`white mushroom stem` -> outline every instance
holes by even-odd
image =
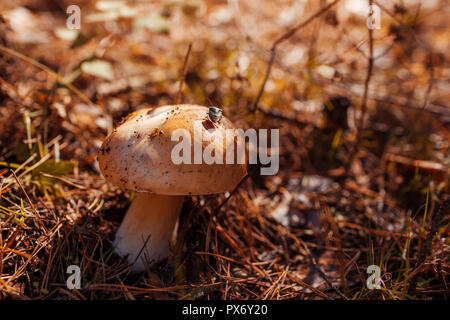
[[[142,192],[137,194],[129,208],[117,232],[114,242],[115,252],[123,257],[127,256],[129,263],[134,263],[132,271],[137,272],[141,272],[145,270],[152,264],[166,258],[169,252],[169,244],[176,222],[181,211],[184,196],[167,196]]]

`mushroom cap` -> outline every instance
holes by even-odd
[[[246,174],[246,166],[245,161],[237,161],[237,150],[244,143],[242,137],[237,134],[227,140],[227,130],[228,134],[237,128],[224,116],[217,122],[212,122],[208,115],[209,108],[197,105],[170,105],[139,110],[128,115],[125,119],[105,140],[97,155],[100,168],[106,180],[125,188],[142,192],[149,192],[165,195],[196,195],[213,194],[228,191],[235,187]],[[181,163],[177,164],[172,161],[172,152],[175,146],[183,142],[188,142],[191,153],[190,163]],[[217,151],[223,163],[205,163],[203,153],[207,147],[210,155],[215,156]],[[197,142],[197,151],[201,145],[202,156],[200,164],[194,163],[194,146]],[[226,150],[232,147],[233,161],[226,161]],[[183,134],[172,141],[172,134],[179,128]],[[178,152],[180,158],[185,154]],[[216,150],[211,153],[212,146]],[[245,153],[239,155],[245,158]]]

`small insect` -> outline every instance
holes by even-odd
[[[208,115],[211,121],[215,123],[220,121],[222,117],[222,111],[220,108],[216,107],[209,107],[209,110]]]

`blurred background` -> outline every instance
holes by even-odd
[[[449,2],[444,0],[342,1],[283,0],[265,1],[237,0],[149,1],[1,0],[0,11],[0,297],[47,299],[157,298],[240,299],[424,299],[449,297],[449,205],[448,200],[450,119]],[[233,194],[188,199],[185,203],[171,257],[141,276],[128,275],[126,263],[111,253],[111,241],[134,194],[102,181],[95,155],[106,135],[129,113],[140,108],[173,104],[183,79],[182,103],[220,106],[239,128],[280,128],[280,172],[274,176],[261,176],[251,166],[249,177]],[[65,270],[69,264],[81,265],[86,288],[72,292],[65,287]],[[366,285],[366,267],[377,264],[382,270],[381,290],[369,290]],[[70,29],[67,23],[77,22],[67,8],[74,4],[80,8],[80,28]],[[368,29],[369,4],[379,16],[375,29]]]

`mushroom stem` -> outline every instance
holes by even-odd
[[[142,272],[150,265],[167,257],[169,250],[169,244],[176,222],[181,211],[184,196],[170,196],[139,192],[129,208],[117,232],[114,242],[115,252],[122,257],[127,256],[129,263],[134,263],[132,271],[137,272]]]

